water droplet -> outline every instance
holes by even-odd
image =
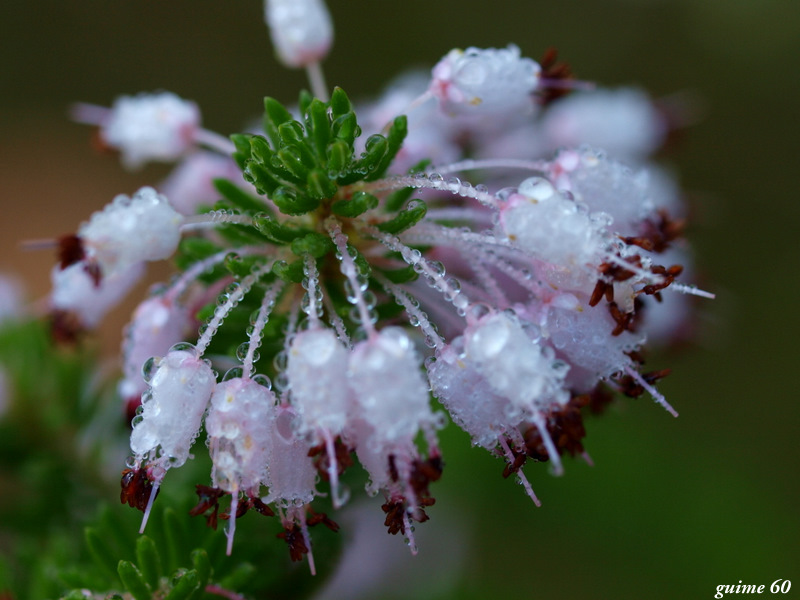
[[[142,367],[142,377],[146,383],[150,383],[157,370],[158,366],[160,362],[160,358],[156,357],[149,357],[145,362]]]
[[[230,368],[223,376],[221,381],[228,381],[232,379],[239,378],[243,377],[243,371],[242,367],[237,367]]]

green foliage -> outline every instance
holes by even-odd
[[[397,117],[385,135],[375,134],[367,140],[364,152],[356,158],[355,140],[361,133],[353,107],[344,91],[336,87],[328,104],[303,93],[300,98],[301,121],[294,120],[288,110],[276,100],[269,97],[265,99],[264,136],[252,135],[239,135],[231,137],[236,148],[235,158],[243,171],[245,180],[253,184],[260,194],[268,195],[282,213],[289,215],[302,215],[314,210],[324,201],[333,198],[340,186],[362,181],[372,181],[382,177],[399,150],[407,133],[407,124],[405,116]],[[226,198],[244,210],[254,210],[253,206],[246,207],[247,200],[236,197],[227,189]]]
[[[423,201],[419,200],[408,202],[408,205],[393,218],[378,225],[378,229],[386,233],[395,235],[404,231],[412,227],[424,217],[427,211],[427,206]]]

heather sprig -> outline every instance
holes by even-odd
[[[712,296],[678,280],[687,257],[682,203],[672,184],[644,153],[652,146],[623,131],[649,119],[654,132],[661,126],[640,95],[624,96],[642,108],[629,123],[619,113],[619,96],[591,103],[592,91],[549,57],[542,66],[517,48],[452,50],[426,76],[403,79],[374,105],[357,108],[339,86],[328,96],[319,64],[332,42],[328,12],[320,2],[266,1],[266,17],[282,62],[308,68],[313,92],[301,92],[296,108],[266,97],[261,131],[222,137],[202,129],[191,105],[162,95],[143,95],[118,102],[110,111],[81,106],[77,118],[98,125],[106,142],[119,148],[128,167],[148,159],[196,161],[198,145],[219,154],[223,165],[204,160],[190,172],[204,184],[184,191],[172,179],[168,188],[182,200],[174,206],[165,194],[149,187],[116,199],[61,242],[60,265],[54,270],[54,334],[70,340],[92,325],[137,278],[144,262],[174,257],[179,273],[169,282],[153,289],[128,326],[123,351],[124,377],[119,389],[133,417],[129,460],[122,478],[122,502],[143,511],[142,532],[170,472],[191,460],[197,438],[205,438],[211,463],[210,485],[197,483],[198,505],[190,512],[215,528],[219,520],[228,520],[226,554],[233,554],[237,519],[250,510],[278,520],[292,560],[306,558],[315,573],[310,527],[321,524],[337,532],[336,521],[318,510],[318,497],[328,495],[335,510],[351,497],[344,472],[357,459],[368,475],[367,494],[383,496],[384,525],[416,551],[414,524],[426,521],[435,502],[430,486],[442,477],[444,462],[436,433],[452,419],[478,445],[504,461],[504,476],[516,476],[534,502],[540,503],[523,468],[526,462],[548,462],[560,476],[565,453],[591,460],[583,445],[582,409],[599,409],[613,390],[634,397],[647,393],[676,417],[677,413],[654,386],[666,370],[644,372],[642,354],[650,334],[666,321],[679,327],[687,296]],[[585,125],[609,112],[618,120],[620,133]],[[128,565],[123,579],[143,589],[135,566]],[[626,163],[596,146],[619,147]],[[590,101],[567,103],[580,93]]]

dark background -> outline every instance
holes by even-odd
[[[357,97],[376,93],[402,67],[433,64],[452,47],[520,45],[525,55],[539,57],[547,46],[556,46],[580,77],[605,85],[640,84],[658,98],[681,91],[693,97],[702,118],[676,141],[665,160],[676,166],[693,201],[692,239],[703,286],[719,294],[716,301],[702,303],[696,343],[652,357],[650,364],[675,370],[661,387],[682,416],[677,420],[646,399],[623,402],[602,418],[589,421],[587,446],[597,466],[568,460],[565,477],[556,479],[533,466],[526,471],[544,505],[536,510],[519,487],[500,478],[501,463],[470,447],[467,438],[452,431],[443,437],[448,463],[430,523],[417,527],[439,541],[404,568],[402,585],[387,583],[385,595],[421,596],[420,586],[436,597],[483,598],[712,598],[719,583],[769,584],[778,578],[794,580],[789,597],[800,595],[797,372],[798,210],[795,191],[798,177],[797,73],[800,69],[800,10],[793,0],[566,0],[552,1],[404,0],[331,0],[337,39],[325,67],[328,80]],[[23,276],[33,299],[46,294],[53,255],[20,251],[19,240],[52,237],[70,231],[114,196],[159,180],[168,170],[155,166],[130,175],[113,159],[95,154],[88,145],[89,130],[68,121],[65,108],[76,100],[108,105],[118,94],[165,88],[201,104],[206,127],[227,135],[258,114],[265,94],[290,102],[306,81],[302,73],[285,71],[273,58],[258,0],[113,0],[29,0],[5,3],[0,28],[0,270]],[[116,311],[103,336],[112,353],[131,304]]]

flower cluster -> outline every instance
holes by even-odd
[[[687,294],[711,296],[677,280],[687,260],[681,199],[671,177],[648,160],[667,127],[655,104],[638,90],[590,91],[550,54],[541,63],[522,57],[519,48],[453,50],[427,74],[404,76],[377,101],[356,110],[341,88],[328,95],[318,64],[332,41],[330,18],[321,2],[267,1],[266,16],[280,57],[288,66],[308,68],[315,94],[304,92],[292,110],[267,97],[263,131],[222,137],[202,129],[196,106],[166,93],[119,99],[110,110],[80,105],[76,117],[100,127],[101,136],[132,167],[148,160],[182,160],[160,192],[144,187],[131,198],[122,195],[61,242],[61,261],[54,271],[53,321],[62,338],[94,325],[139,276],[144,262],[175,257],[180,272],[170,283],[157,287],[135,312],[123,346],[124,377],[118,389],[133,410],[130,458],[122,480],[122,501],[144,511],[143,530],[158,490],[170,469],[183,466],[202,431],[212,460],[211,485],[198,484],[199,503],[192,514],[206,514],[210,526],[227,519],[229,554],[237,518],[251,508],[264,515],[279,514],[292,558],[311,557],[310,525],[339,526],[310,506],[317,496],[329,494],[335,509],[349,500],[341,475],[357,459],[369,475],[368,494],[381,494],[388,532],[403,533],[414,551],[413,522],[424,522],[434,499],[428,486],[441,477],[443,464],[436,433],[450,418],[480,446],[505,461],[505,476],[517,476],[534,502],[539,503],[522,469],[525,461],[548,462],[560,474],[562,455],[584,455],[582,409],[600,410],[613,390],[635,397],[646,392],[673,414],[678,415],[653,385],[666,371],[642,372],[644,342],[664,340],[684,325]],[[220,514],[220,501],[228,495],[231,507]],[[475,186],[454,176],[468,171]],[[447,412],[433,407],[433,395]]]

